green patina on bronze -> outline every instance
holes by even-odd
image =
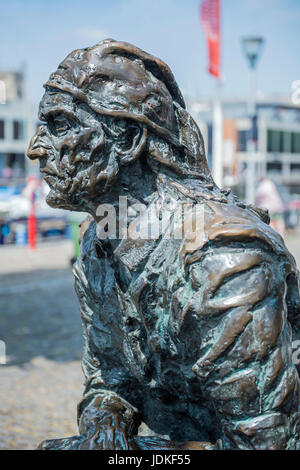
[[[292,359],[292,340],[297,337],[299,318],[299,293],[297,268],[281,237],[268,226],[268,214],[252,206],[247,206],[228,191],[221,190],[215,185],[208,168],[200,130],[186,110],[182,96],[168,65],[132,45],[108,39],[90,48],[72,52],[50,77],[40,107],[40,119],[44,121],[31,141],[27,156],[39,159],[41,171],[50,187],[47,202],[54,207],[87,212],[91,215],[82,226],[80,255],[74,267],[75,285],[80,304],[85,342],[83,368],[86,379],[84,396],[78,408],[79,436],[46,441],[39,448],[47,449],[299,449],[299,376]],[[120,240],[101,240],[97,233],[97,206],[108,202],[118,208],[119,196],[126,196],[130,204],[143,203],[147,208],[144,217],[153,210],[160,214],[186,204],[203,209],[202,236],[191,246],[184,237],[176,240],[164,238],[136,240],[130,236],[136,221],[129,222],[128,237]]]

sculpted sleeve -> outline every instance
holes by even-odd
[[[84,345],[82,366],[85,377],[85,389],[83,399],[78,407],[78,417],[80,426],[84,428],[85,415],[89,421],[91,415],[97,411],[99,419],[101,410],[104,418],[109,414],[116,415],[127,423],[134,423],[137,419],[137,410],[133,403],[138,402],[138,384],[135,378],[124,364],[122,319],[120,312],[116,283],[113,270],[108,259],[104,256],[100,260],[96,253],[94,244],[95,236],[95,227],[92,223],[86,231],[81,242],[81,253],[74,267],[75,287],[80,304],[84,339]]]
[[[299,377],[292,359],[292,329],[289,319],[290,315],[294,322],[297,312],[293,303],[296,297],[296,272],[290,261],[282,255],[278,255],[263,243],[250,241],[246,243],[231,242],[223,246],[213,243],[198,255],[194,255],[189,268],[189,279],[192,289],[192,294],[183,315],[192,314],[198,321],[200,347],[197,361],[193,364],[193,370],[200,382],[204,393],[213,403],[222,425],[224,448],[253,449],[296,449],[299,438]]]

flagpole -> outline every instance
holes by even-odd
[[[206,36],[208,46],[209,58],[209,73],[216,79],[216,89],[215,96],[213,100],[212,119],[213,128],[212,155],[212,173],[215,183],[222,188],[223,172],[223,163],[222,159],[223,149],[223,120],[221,100],[221,74],[220,70],[221,30],[221,20],[221,0],[202,0],[200,6],[200,12],[202,25]]]
[[[221,100],[221,84],[219,79],[216,79],[216,90],[215,97],[213,105],[213,131],[212,154],[213,152],[212,161],[212,174],[215,182],[217,186],[222,187],[223,175],[223,160],[222,156],[223,152],[223,118]]]

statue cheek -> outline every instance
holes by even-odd
[[[71,134],[67,135],[63,138],[60,139],[57,145],[58,150],[61,152],[65,151],[65,149],[72,150],[74,150],[78,144],[79,140],[77,135],[72,134],[70,135]]]
[[[95,151],[97,151],[103,147],[100,137],[93,138],[93,131],[90,129],[84,129],[77,133],[74,132],[70,135],[66,136],[60,143],[58,148],[60,153],[61,161],[67,154],[70,165],[80,162],[89,162]]]

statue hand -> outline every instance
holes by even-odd
[[[38,448],[40,450],[134,450],[139,449],[132,436],[132,431],[133,427],[130,422],[125,422],[118,414],[106,413],[95,423],[95,419],[89,420],[85,419],[84,424],[80,422],[80,436],[74,436],[67,438],[58,439],[43,441]]]
[[[133,426],[129,423],[125,422],[119,415],[109,413],[100,420],[92,432],[88,428],[88,436],[78,445],[78,450],[136,450],[138,447],[133,438],[132,431]]]

